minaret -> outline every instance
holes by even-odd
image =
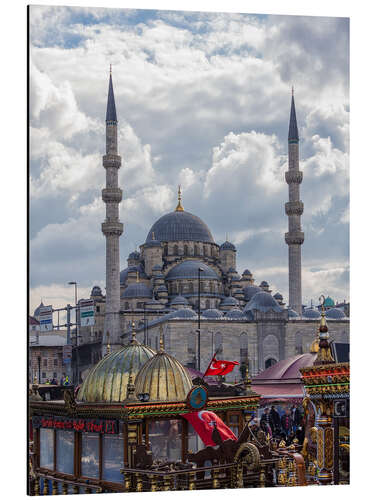
[[[107,344],[110,345],[111,351],[118,349],[122,347],[120,341],[120,275],[119,238],[123,231],[123,225],[119,220],[119,204],[122,199],[122,191],[118,186],[118,170],[121,165],[121,158],[118,154],[117,145],[117,119],[115,102],[112,81],[112,72],[110,69],[110,74],[106,118],[106,153],[103,157],[103,165],[106,171],[106,187],[102,191],[102,198],[106,206],[106,218],[102,225],[102,231],[106,239],[106,307],[102,351],[104,356],[107,351]]]
[[[301,246],[304,241],[304,234],[301,230],[301,217],[304,206],[300,199],[300,185],[303,178],[303,174],[299,169],[299,140],[294,99],[294,93],[292,88],[292,96],[288,140],[288,162],[289,168],[285,175],[286,182],[289,186],[289,201],[285,205],[285,211],[288,218],[288,231],[285,235],[285,240],[288,246],[289,258],[289,306],[300,315],[302,311],[301,268]]]

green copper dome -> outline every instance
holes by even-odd
[[[84,381],[77,395],[78,400],[86,402],[121,402],[125,400],[127,395],[127,387],[129,379],[129,374],[132,373],[134,380],[138,372],[147,361],[155,355],[155,351],[147,346],[139,344],[137,340],[133,339],[128,345],[117,351],[108,354],[93,367]]]
[[[335,305],[335,304],[332,298],[328,296],[325,300],[324,302],[324,306],[327,307],[334,307]]]

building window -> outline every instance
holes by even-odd
[[[172,461],[178,461],[182,459],[182,427],[181,420],[174,419],[176,420],[170,420],[148,421],[148,426],[149,446],[154,457],[158,457],[158,459]]]
[[[174,248],[174,255],[178,255],[178,245],[174,245],[173,250]]]
[[[268,358],[265,362],[265,369],[269,368],[275,364],[277,363],[276,359],[272,358]]]
[[[124,460],[124,449],[123,436],[122,434],[116,435],[111,435],[105,434],[103,437],[103,452],[102,475],[103,480],[112,482],[121,483],[123,482],[124,478],[120,471],[123,466]]]
[[[219,332],[215,334],[214,341],[215,347],[215,351],[219,356],[223,354],[223,345],[222,334]]]
[[[54,358],[53,363],[55,367],[58,366],[58,359],[56,358]]]
[[[196,244],[194,247],[194,255],[196,256],[200,255],[199,254],[198,246]]]
[[[189,251],[188,253],[188,246],[186,245],[184,245],[184,255],[188,255]]]
[[[95,478],[99,478],[99,434],[82,433],[82,442],[81,465],[81,475],[85,477]]]
[[[57,372],[53,372],[53,378],[56,379],[57,377]]]
[[[126,310],[129,309],[129,304],[130,303],[126,302],[124,303],[124,307]]]
[[[206,309],[209,309],[210,307],[210,302],[208,299],[205,301],[205,305]]]
[[[46,378],[46,372],[42,372],[42,378]]]
[[[96,306],[96,312],[98,312],[99,314],[100,310],[100,306]]]
[[[56,470],[60,472],[73,475],[74,473],[74,431],[60,430],[56,430]]]
[[[48,361],[47,359],[43,359],[43,367],[47,367]]]
[[[46,429],[40,428],[40,467],[52,470],[54,469],[54,429]]]
[[[142,309],[144,308],[144,302],[138,302],[137,304],[137,308]]]
[[[204,256],[207,256],[208,254],[207,248],[205,245],[203,248],[204,252]]]

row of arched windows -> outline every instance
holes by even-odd
[[[200,246],[196,245],[192,248],[185,244],[182,247],[176,244],[169,248],[166,244],[163,249],[163,256],[173,255],[196,256],[216,257],[218,254],[217,248],[212,245],[203,245],[203,254]]]

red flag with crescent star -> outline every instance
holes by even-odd
[[[212,431],[216,427],[223,441],[230,439],[237,441],[237,438],[230,428],[226,426],[224,422],[212,411],[202,410],[203,411],[193,412],[186,414],[181,414],[193,427],[206,446],[216,446],[217,444],[212,439]]]
[[[231,372],[236,365],[239,365],[239,362],[235,361],[217,360],[216,361],[215,354],[211,361],[209,366],[203,376],[204,377],[208,375],[225,375]]]

